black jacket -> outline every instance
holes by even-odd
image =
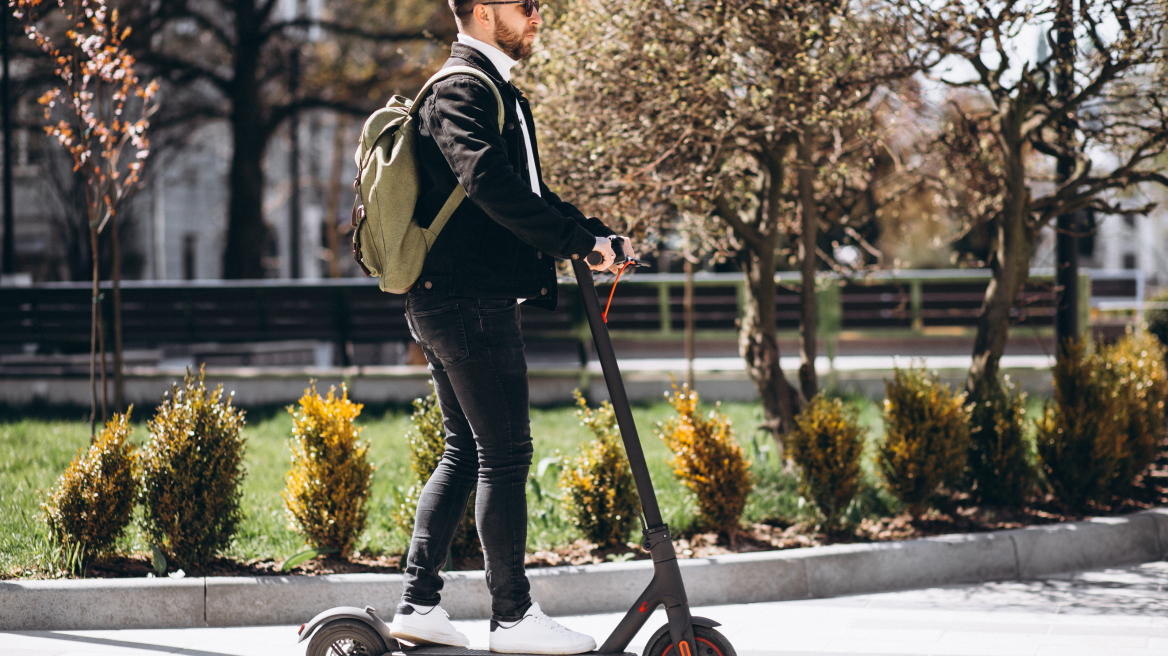
[[[526,304],[555,310],[557,299],[554,259],[582,258],[594,249],[595,237],[615,234],[598,219],[585,217],[579,210],[550,191],[538,176],[542,197],[531,192],[526,150],[516,111],[517,97],[529,129],[539,177],[539,162],[532,115],[527,102],[520,91],[503,79],[487,57],[469,46],[456,42],[444,68],[457,65],[473,66],[491,77],[504,100],[504,131],[499,134],[497,103],[491,90],[478,79],[468,75],[456,75],[436,83],[419,108],[418,152],[420,161],[420,194],[414,217],[421,226],[428,226],[459,181],[468,195],[452,215],[428,253],[421,276],[411,292],[480,297],[527,298]]]

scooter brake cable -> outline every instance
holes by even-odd
[[[624,269],[631,265],[636,263],[635,260],[630,259],[619,269],[615,279],[604,311],[602,316],[604,323],[607,323],[607,315],[609,311],[615,291],[616,286]]]

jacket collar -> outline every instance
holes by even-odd
[[[511,77],[511,71],[519,62],[511,58],[496,47],[472,37],[464,33],[459,33],[457,36],[458,42],[471,47],[487,57],[492,63],[503,78],[510,81]]]
[[[484,72],[495,82],[497,87],[511,87],[510,83],[503,79],[495,66],[484,54],[469,46],[461,43],[455,42],[451,47],[450,59],[444,67],[461,64],[473,66]],[[453,60],[462,60],[457,63]]]

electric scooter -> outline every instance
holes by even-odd
[[[592,656],[634,656],[624,651],[658,606],[665,606],[668,622],[657,630],[647,644],[642,656],[737,656],[727,638],[714,629],[720,624],[710,619],[691,615],[672,537],[662,518],[606,324],[606,316],[601,309],[588,263],[600,264],[600,253],[592,253],[584,260],[572,260],[572,266],[578,283],[597,352],[643,510],[641,515],[643,546],[653,560],[654,575],[647,587],[604,643]],[[306,656],[344,656],[355,655],[380,656],[389,652],[395,656],[489,656],[490,652],[458,647],[427,645],[415,646],[392,638],[388,624],[377,615],[375,609],[367,607],[339,607],[322,612],[300,628],[299,642],[310,639]],[[612,238],[612,245],[616,254],[614,265],[633,266],[643,264],[626,256],[620,238]]]

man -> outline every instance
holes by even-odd
[[[490,651],[506,653],[575,654],[595,649],[593,638],[568,630],[546,616],[532,600],[524,566],[526,539],[526,484],[532,457],[528,401],[528,384],[518,302],[553,310],[557,301],[554,259],[581,259],[596,250],[605,258],[593,270],[609,269],[615,258],[609,238],[615,233],[555,195],[542,183],[533,120],[525,97],[510,82],[511,68],[529,55],[541,20],[537,0],[449,0],[460,32],[445,66],[471,66],[488,74],[502,97],[505,117],[500,131],[496,96],[484,82],[470,75],[456,75],[436,83],[419,108],[418,152],[421,165],[420,193],[415,219],[427,226],[459,182],[468,194],[430,249],[421,275],[408,296],[406,314],[413,335],[427,358],[441,409],[447,441],[444,455],[420,496],[405,572],[405,590],[391,627],[393,636],[407,641],[466,646],[467,638],[456,630],[440,608],[441,570],[472,490],[477,490],[475,514],[484,554],[487,583],[492,596]]]

